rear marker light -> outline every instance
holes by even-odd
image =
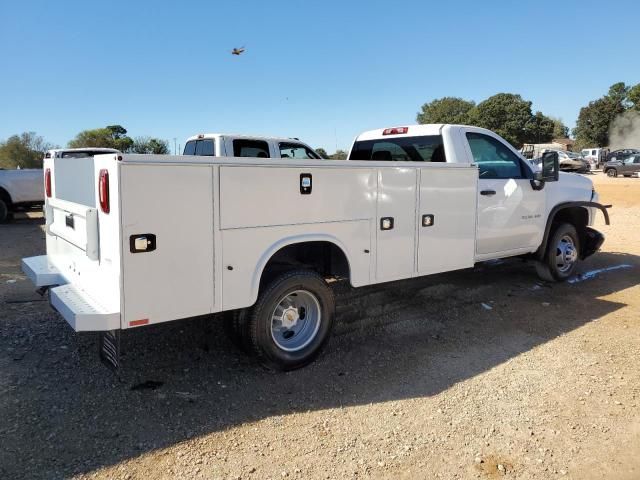
[[[109,177],[108,170],[102,168],[99,173],[99,183],[98,187],[99,195],[99,201],[101,209],[104,213],[108,214],[110,211],[109,186]]]
[[[51,181],[51,171],[48,167],[45,171],[45,188],[46,198],[50,198],[52,194]]]
[[[131,327],[145,325],[149,323],[149,319],[141,319],[137,320],[134,320],[129,322],[129,326]]]
[[[383,135],[389,135],[404,134],[408,133],[408,127],[396,127],[392,128],[388,128],[383,131]]]

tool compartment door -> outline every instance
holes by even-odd
[[[477,184],[477,168],[455,168],[451,165],[441,167],[421,168],[419,172],[420,177],[419,204],[417,223],[418,227],[418,270],[419,276],[472,267],[474,263]]]
[[[160,322],[211,313],[214,305],[213,187],[214,168],[210,165],[185,165],[129,164],[123,163],[121,170],[122,251],[123,267],[123,328]],[[148,249],[144,249],[144,239],[149,240]]]

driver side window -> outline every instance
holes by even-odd
[[[518,157],[505,145],[493,137],[479,133],[469,131],[466,135],[473,156],[474,162],[479,166],[479,177],[482,179],[514,179],[523,178],[522,166]]]

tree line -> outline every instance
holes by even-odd
[[[147,136],[129,137],[125,128],[120,125],[110,125],[103,128],[92,129],[79,132],[68,144],[68,148],[100,147],[116,149],[126,153],[157,154],[169,154],[169,143],[165,140]],[[46,151],[58,147],[46,141],[34,132],[25,132],[18,135],[12,135],[6,140],[0,143],[0,168],[10,169],[19,168],[41,168],[44,155]]]
[[[499,93],[477,104],[473,101],[455,97],[443,97],[424,104],[417,115],[417,123],[448,123],[479,126],[495,131],[518,149],[525,143],[546,143],[555,138],[566,138],[569,134],[569,130],[560,119],[545,115],[539,111],[533,112],[531,108],[533,102],[523,99],[520,95],[511,93]],[[631,128],[632,122],[628,121],[629,114],[640,114],[640,84],[629,86],[622,82],[618,82],[610,87],[608,93],[602,97],[592,101],[581,109],[575,127],[571,132],[575,140],[574,148],[599,147],[609,146],[612,133],[618,137],[625,135],[625,128]],[[626,117],[627,121],[619,122]]]
[[[423,104],[416,118],[418,123],[447,123],[479,126],[495,131],[518,149],[525,143],[546,143],[555,138],[566,138],[569,134],[569,129],[560,119],[548,116],[539,111],[532,112],[532,102],[524,99],[520,95],[511,93],[498,93],[478,103],[457,97],[445,97]],[[572,134],[575,139],[574,149],[609,146],[612,139],[616,142],[626,138],[636,138],[640,115],[640,83],[629,87],[622,81],[611,86],[606,94],[581,108]],[[169,153],[168,141],[148,136],[130,137],[126,129],[120,125],[110,125],[106,127],[81,131],[68,144],[68,148],[95,147],[114,148],[126,153],[165,154]],[[25,132],[18,135],[13,135],[0,143],[0,168],[41,168],[43,155],[48,149],[58,148],[33,132]],[[341,149],[330,155],[324,148],[317,148],[318,155],[327,159],[346,159],[348,153]]]

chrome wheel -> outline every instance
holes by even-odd
[[[614,169],[610,169],[606,172],[609,177],[616,177],[617,175],[617,171]]]
[[[556,248],[556,254],[555,261],[558,271],[562,273],[566,273],[572,269],[578,258],[578,253],[574,241],[570,235],[563,235],[560,239]]]
[[[295,352],[303,349],[311,343],[317,335],[321,322],[321,311],[320,304],[315,295],[306,290],[296,290],[283,297],[278,303],[272,314],[271,323],[271,336],[276,345],[281,349],[288,352]]]

